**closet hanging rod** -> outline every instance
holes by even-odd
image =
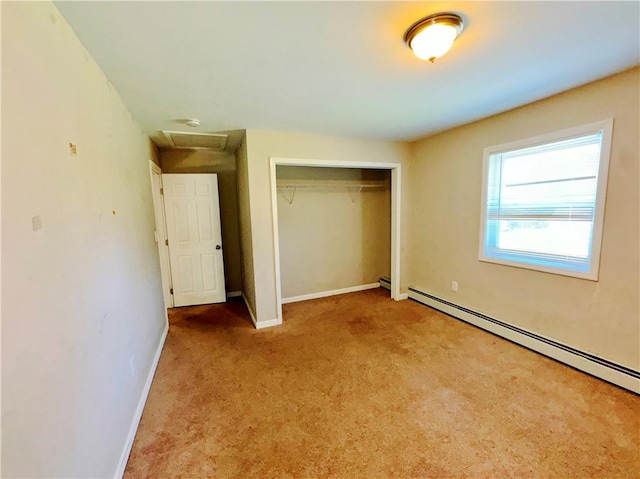
[[[325,181],[307,182],[308,183],[296,182],[282,181],[276,183],[276,187],[281,191],[284,197],[289,204],[293,204],[296,192],[298,188],[308,189],[312,188],[325,189],[347,189],[351,198],[351,202],[355,203],[357,194],[362,192],[363,189],[368,188],[388,189],[390,186],[386,181],[371,181],[367,182],[347,181],[337,181],[329,182]]]
[[[388,185],[367,185],[356,184],[352,185],[277,185],[277,188],[388,188]]]
[[[385,181],[367,181],[363,182],[353,181],[354,182],[346,181],[328,181],[308,182],[286,181],[278,181],[276,184],[277,188],[356,188],[389,188],[389,183]]]

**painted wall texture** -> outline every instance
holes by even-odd
[[[412,145],[413,174],[406,179],[414,199],[409,220],[412,226],[409,255],[414,265],[410,279],[411,284],[419,289],[637,370],[640,366],[639,255],[639,133],[640,129],[639,68],[619,74],[514,110],[419,141]],[[594,122],[614,117],[613,141],[610,160],[599,278],[597,282],[478,261],[483,148]],[[454,293],[450,290],[451,280],[459,281],[459,291]]]
[[[155,229],[148,160],[155,160],[155,150],[105,77],[51,2],[2,2],[2,473],[2,477],[114,477],[161,336],[166,326],[157,249],[153,234]],[[70,151],[70,142],[77,146],[76,155]]]
[[[254,270],[253,251],[253,240],[251,220],[250,195],[249,186],[248,152],[246,134],[235,154],[237,170],[236,172],[237,188],[238,216],[240,232],[241,263],[242,281],[242,288],[243,296],[254,318],[256,314],[256,290]]]

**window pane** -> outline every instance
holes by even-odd
[[[502,178],[502,183],[506,185],[513,184],[533,182],[551,181],[565,179],[592,176],[597,173],[600,148],[600,135],[589,135],[591,143],[573,146],[565,141],[556,143],[561,149],[550,150],[543,147],[544,151],[539,152],[534,148],[527,149],[528,153],[523,155],[520,150],[503,153]]]
[[[601,134],[599,134],[499,154],[491,156],[490,183],[489,194],[492,216],[519,215],[531,216],[535,214],[565,216],[575,215],[592,217],[596,196]]]
[[[543,183],[505,184],[500,203],[502,207],[512,208],[537,206],[539,208],[556,208],[568,206],[586,206],[594,204],[597,184],[595,175],[579,179],[558,180],[553,182]]]
[[[531,220],[499,220],[499,227],[498,248],[513,251],[542,253],[544,254],[587,259],[589,255],[593,222],[588,221],[568,221],[546,220],[541,221]]]
[[[580,273],[591,273],[591,260],[598,193],[602,144],[605,128],[593,133],[593,125],[585,125],[584,130],[587,134],[557,140],[562,133],[549,135],[547,143],[540,143],[540,139],[532,139],[530,145],[522,148],[498,150],[494,147],[490,155],[485,157],[486,179],[484,186],[486,194],[484,234],[484,246],[481,250],[480,259],[495,259],[500,262],[550,271],[565,270]],[[606,133],[610,136],[610,125]],[[598,216],[602,213],[599,205]],[[606,168],[603,173],[606,179]]]

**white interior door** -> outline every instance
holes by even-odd
[[[174,306],[182,306],[224,302],[226,298],[225,289],[217,174],[163,174],[164,199],[170,257],[174,302]]]

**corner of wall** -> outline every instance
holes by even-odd
[[[238,204],[238,216],[240,232],[240,243],[243,296],[247,305],[251,311],[256,311],[256,293],[254,267],[253,247],[253,243],[251,219],[251,207],[250,202],[251,194],[249,185],[248,144],[248,129],[235,153],[236,159],[236,173]]]

